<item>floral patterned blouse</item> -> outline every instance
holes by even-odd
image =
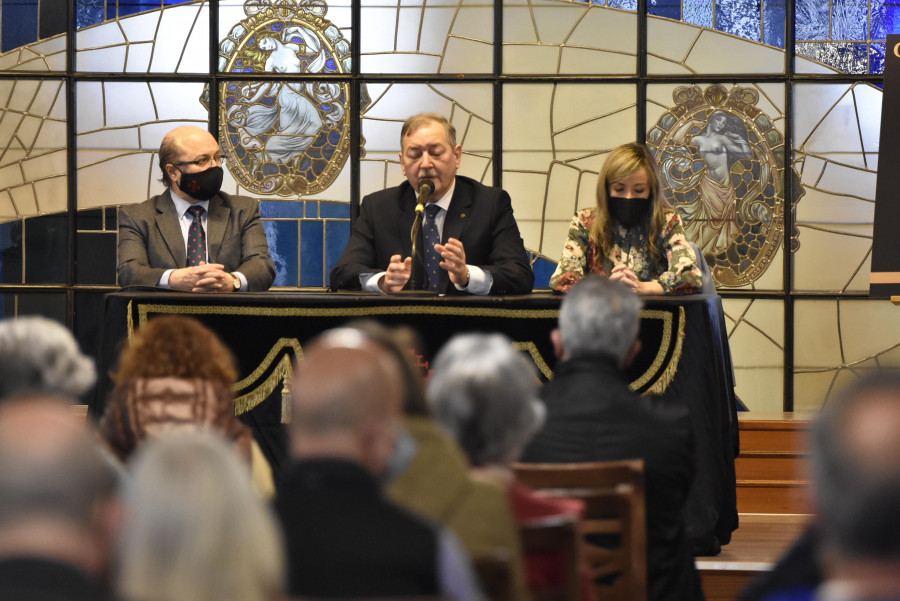
[[[561,260],[550,280],[550,288],[565,293],[579,280],[588,273],[608,276],[615,266],[627,265],[641,281],[657,280],[666,294],[678,295],[698,293],[702,285],[702,277],[693,248],[686,238],[681,219],[676,211],[666,211],[667,221],[657,244],[663,254],[658,265],[651,258],[645,226],[628,229],[618,225],[613,238],[613,245],[608,256],[600,255],[599,248],[590,239],[589,235],[595,216],[595,208],[578,211],[572,220]]]

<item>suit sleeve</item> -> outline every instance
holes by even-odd
[[[265,291],[269,289],[275,279],[275,268],[274,263],[270,256],[266,234],[260,217],[259,202],[253,201],[252,208],[248,211],[249,217],[241,226],[241,264],[235,271],[241,272],[247,279],[250,291]]]
[[[137,217],[131,213],[140,210],[140,204],[126,207],[120,207],[118,213],[117,279],[120,286],[156,286],[165,269],[151,267],[148,254],[148,221]]]
[[[501,190],[494,206],[490,229],[491,246],[488,264],[472,263],[490,272],[493,279],[493,283],[490,294],[527,294],[533,290],[534,276],[514,215],[509,194],[505,191]]]
[[[373,273],[385,270],[387,265],[375,265],[376,257],[375,234],[376,230],[370,197],[366,197],[361,204],[360,213],[354,225],[350,238],[344,251],[333,268],[330,275],[330,285],[332,290],[361,290],[360,275],[366,273]]]

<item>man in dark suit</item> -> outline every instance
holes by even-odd
[[[32,394],[4,400],[0,407],[0,597],[5,601],[111,601],[105,581],[110,572],[122,509],[116,493],[117,475],[112,463],[102,452],[96,438],[75,415],[68,401],[45,395]]]
[[[662,415],[658,409],[630,390],[623,371],[641,348],[637,339],[641,304],[639,297],[619,283],[597,276],[589,276],[577,283],[562,301],[559,318],[559,328],[552,333],[554,347],[561,360],[556,367],[553,380],[544,385],[541,394],[547,410],[545,425],[531,440],[522,458],[525,462],[558,463],[644,459],[645,468],[647,517],[647,548],[649,601],[694,601],[704,599],[685,529],[683,511],[694,474],[694,460],[690,424],[685,414]]]
[[[407,181],[400,185],[364,197],[349,243],[331,273],[331,288],[337,289],[397,292],[408,287],[412,275],[418,283],[417,288],[448,294],[523,294],[531,291],[535,279],[514,217],[509,195],[503,190],[486,186],[457,174],[461,158],[461,146],[457,144],[455,128],[439,114],[419,114],[408,119],[401,130],[400,164]],[[417,193],[424,182],[434,184],[426,208],[418,241],[417,257],[412,257],[411,229],[416,218]],[[441,243],[429,243],[429,228],[434,228],[434,240]]]
[[[403,391],[401,369],[394,357],[355,329],[339,329],[328,332],[307,348],[295,371],[292,390],[291,450],[294,460],[287,472],[275,503],[285,534],[290,596],[322,598],[341,597],[391,597],[441,595],[445,599],[481,600],[474,573],[457,539],[447,530],[436,526],[393,504],[382,494],[380,480],[394,451],[400,423]]]
[[[186,126],[174,129],[165,136],[159,151],[159,163],[167,189],[164,193],[139,204],[120,207],[118,221],[118,281],[121,286],[158,286],[187,291],[223,292],[268,290],[274,280],[275,270],[260,217],[257,200],[228,195],[220,191],[223,177],[219,144],[208,131],[195,127]]]

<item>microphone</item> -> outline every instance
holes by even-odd
[[[419,216],[424,212],[424,206],[426,203],[430,194],[434,192],[435,187],[432,181],[427,179],[420,182],[418,190],[418,198],[415,210],[416,215]]]

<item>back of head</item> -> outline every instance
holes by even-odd
[[[198,321],[188,317],[172,315],[156,317],[140,328],[120,356],[115,378],[117,384],[140,378],[174,377],[181,378],[198,378],[215,382],[230,388],[238,378],[233,356],[229,350],[214,333]]]
[[[511,340],[500,334],[467,334],[456,336],[441,349],[433,364],[434,371],[428,385],[428,397],[436,420],[452,434],[466,453],[472,465],[506,464],[517,459],[530,438],[541,425],[545,411],[537,393],[538,383],[534,370],[513,346]]]
[[[824,409],[814,427],[811,440],[816,499],[822,529],[826,540],[841,557],[858,560],[900,561],[900,441],[900,374],[893,372],[862,378],[846,389]]]
[[[600,276],[587,276],[577,283],[562,300],[559,318],[559,327],[562,345],[566,354],[570,357],[589,355],[602,355],[612,358],[621,366],[633,345],[638,333],[642,302],[636,294],[623,285]]]
[[[81,353],[77,343],[67,328],[52,320],[41,317],[24,317],[0,321],[0,399],[27,392],[48,393],[76,399],[93,385],[96,377],[93,361]]]
[[[62,524],[89,537],[97,524],[99,504],[114,497],[118,476],[111,462],[105,455],[82,421],[77,420],[66,402],[59,398],[32,395],[12,398],[0,405],[0,554],[16,553],[10,532],[43,523]],[[89,552],[86,545],[82,552]]]
[[[212,432],[202,431],[169,435],[147,443],[134,458],[132,477],[125,488],[125,499],[129,512],[120,545],[119,589],[125,598],[150,601],[270,601],[282,590],[284,577],[283,554],[279,531],[269,508],[253,493],[248,470],[225,440]]]
[[[383,469],[392,451],[401,412],[402,392],[400,370],[396,361],[390,354],[359,331],[350,327],[327,331],[309,346],[296,368],[293,383],[292,443],[294,454],[299,457],[322,456],[337,456],[360,462],[377,474]]]

